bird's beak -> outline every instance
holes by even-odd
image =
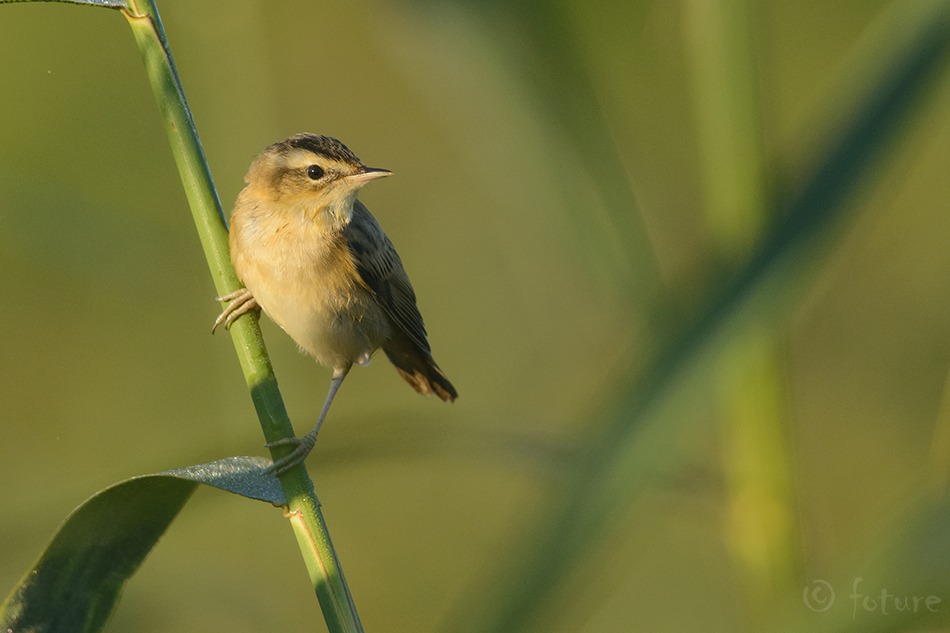
[[[388,176],[392,174],[391,171],[383,169],[364,167],[361,171],[355,174],[345,177],[344,181],[348,184],[355,187],[361,187],[372,180]]]

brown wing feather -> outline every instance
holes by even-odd
[[[417,307],[415,294],[396,250],[375,219],[365,206],[357,200],[354,205],[353,216],[343,231],[357,270],[363,282],[374,296],[395,327],[390,340],[383,345],[384,352],[406,381],[422,394],[436,393],[442,400],[453,401],[457,396],[457,392],[433,360],[422,317]]]

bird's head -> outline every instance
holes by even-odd
[[[270,206],[305,215],[310,220],[341,226],[349,221],[359,189],[371,180],[391,175],[391,171],[366,167],[342,142],[330,137],[305,133],[293,136],[270,146],[254,161],[245,179],[258,198]]]

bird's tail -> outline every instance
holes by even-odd
[[[458,397],[458,393],[434,360],[429,352],[420,348],[407,337],[396,335],[383,346],[383,350],[402,377],[418,392],[425,395],[436,395],[445,401],[452,402]]]

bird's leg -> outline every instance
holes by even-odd
[[[311,431],[301,438],[286,438],[265,444],[268,449],[278,446],[291,445],[295,447],[292,452],[279,459],[266,469],[265,473],[280,476],[304,460],[313,448],[320,428],[335,396],[352,365],[348,363],[343,367],[339,367],[334,370],[328,395],[315,425]]]
[[[224,323],[225,329],[228,329],[234,320],[241,315],[251,310],[260,308],[256,300],[247,288],[243,288],[224,296],[214,298],[218,301],[231,301],[218,317],[215,322],[212,329],[212,335],[218,326]]]

